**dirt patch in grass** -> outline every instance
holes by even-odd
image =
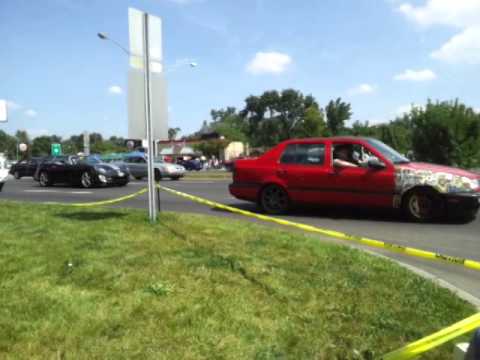
[[[321,243],[315,238],[247,223],[196,215],[163,213],[158,224],[150,226],[143,211],[102,209],[77,210],[66,207],[0,202],[0,358],[15,359],[47,358],[96,359],[360,359],[376,357],[475,313],[474,308],[444,289],[390,262],[347,247]],[[452,345],[446,345],[427,354],[425,359],[450,359]]]

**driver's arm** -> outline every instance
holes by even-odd
[[[334,166],[343,167],[359,167],[356,164],[343,160],[336,158],[333,162]]]

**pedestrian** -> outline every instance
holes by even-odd
[[[480,360],[480,328],[475,331],[466,354],[465,359],[466,360]]]

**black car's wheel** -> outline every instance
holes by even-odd
[[[39,175],[39,184],[43,187],[47,187],[52,185],[52,181],[51,181],[50,177],[46,171],[42,171]]]
[[[427,222],[444,215],[444,205],[442,200],[434,190],[426,189],[416,189],[418,190],[413,190],[407,193],[404,198],[402,204],[403,210],[406,216],[411,220],[417,222]]]
[[[260,195],[260,205],[264,211],[270,214],[283,214],[287,212],[290,206],[290,200],[286,191],[281,187],[277,185],[267,185],[262,191]]]
[[[181,178],[177,176],[176,176],[175,177],[171,177],[171,180],[177,181]]]
[[[86,171],[82,173],[80,182],[82,187],[85,188],[91,188],[94,184],[93,176],[87,171]]]
[[[161,180],[162,178],[161,171],[160,173],[159,169],[155,169],[154,172],[154,177],[156,182],[157,180],[157,182]]]
[[[21,179],[21,176],[18,170],[17,169],[14,173],[14,178],[18,180],[19,179]]]

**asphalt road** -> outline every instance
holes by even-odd
[[[371,211],[355,209],[333,209],[318,208],[316,209],[298,209],[291,214],[283,217],[290,220],[393,243],[480,261],[480,217],[469,223],[451,223],[417,224],[404,221],[397,213],[386,211]],[[50,188],[42,188],[30,178],[25,178],[18,181],[11,179],[6,183],[0,195],[0,199],[41,202],[90,202],[110,199],[134,192],[147,185],[142,181],[133,181],[125,187],[86,189],[57,186]],[[380,250],[374,251],[419,268],[451,284],[480,299],[480,272],[453,265],[413,258],[398,254],[393,254]],[[238,200],[229,195],[227,181],[184,180],[176,181],[164,180],[162,185],[225,204],[257,212],[255,205]],[[161,210],[199,213],[218,216],[247,219],[241,216],[214,209],[162,192],[161,197]],[[118,205],[145,209],[147,198],[143,195]],[[327,240],[346,244],[340,240]]]

